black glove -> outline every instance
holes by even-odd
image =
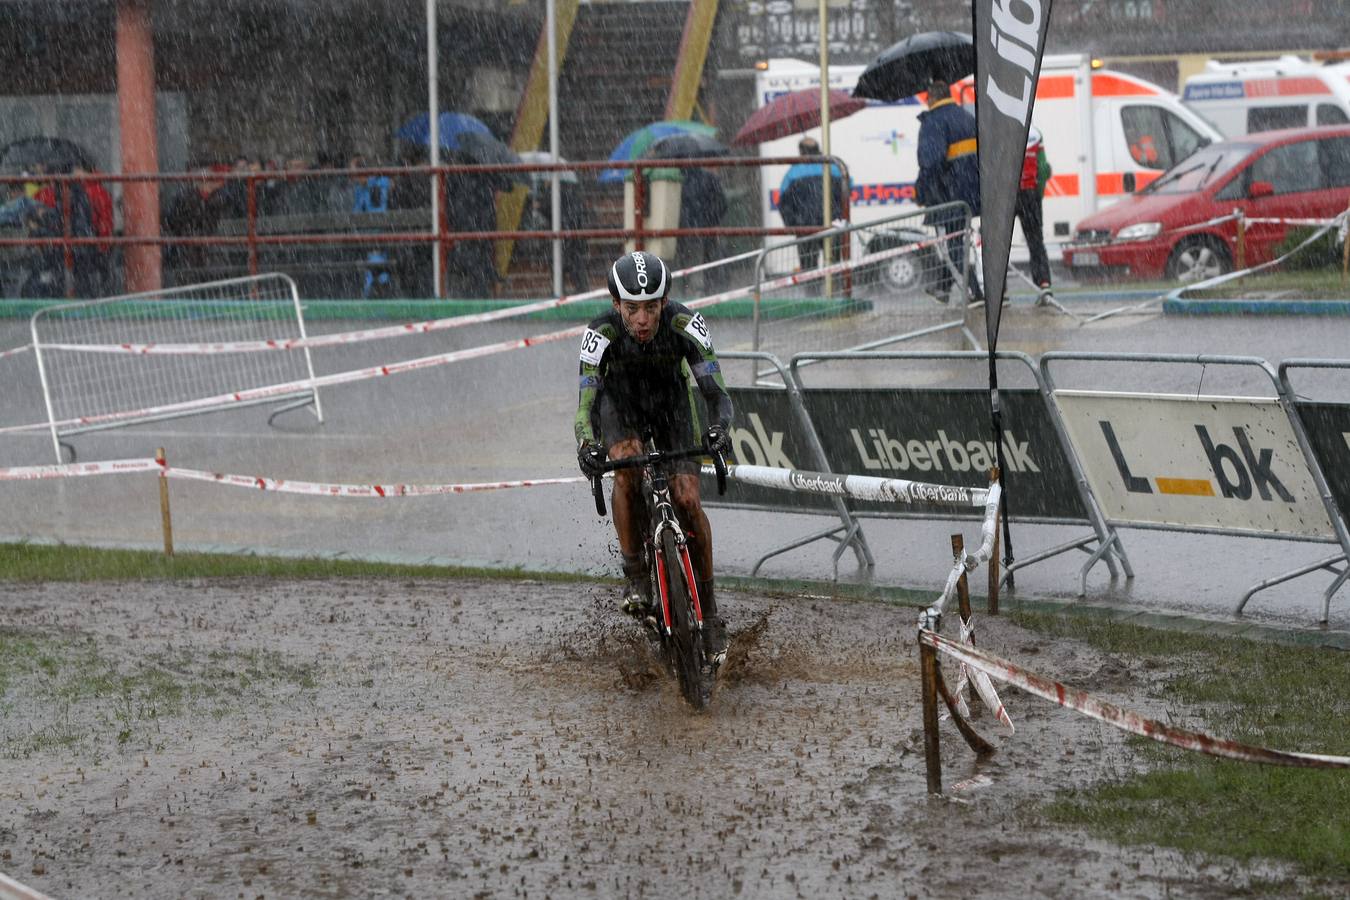
[[[594,478],[603,474],[606,460],[606,449],[601,445],[590,442],[583,442],[578,449],[578,463],[581,471],[587,478]]]
[[[726,455],[731,448],[731,441],[726,429],[721,424],[714,424],[705,431],[703,440],[705,448],[711,453]]]

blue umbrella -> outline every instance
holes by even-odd
[[[610,161],[630,161],[643,157],[649,147],[661,138],[681,134],[700,134],[710,137],[716,134],[716,129],[712,126],[685,120],[672,120],[652,123],[636,130],[626,136],[609,156]],[[631,170],[623,169],[609,169],[602,172],[597,181],[603,183],[619,182],[625,180]]]
[[[441,112],[438,117],[440,148],[456,153],[463,149],[463,137],[468,134],[495,139],[490,129],[480,120],[470,115],[453,112]],[[425,113],[419,113],[408,120],[396,133],[397,138],[406,142],[419,145],[429,145],[430,139],[429,116]]]

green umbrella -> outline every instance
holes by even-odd
[[[610,161],[630,161],[643,158],[649,148],[660,139],[677,134],[696,134],[711,138],[716,135],[716,127],[687,120],[668,120],[648,124],[626,136],[609,156]],[[631,169],[609,169],[602,172],[598,179],[601,183],[622,181],[631,178]],[[649,177],[673,179],[678,177],[677,170],[647,170]]]

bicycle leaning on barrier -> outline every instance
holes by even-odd
[[[643,437],[643,454],[603,462],[603,472],[627,469],[640,469],[642,508],[639,513],[644,567],[648,573],[647,583],[642,586],[649,612],[643,619],[651,635],[658,641],[688,703],[700,710],[709,702],[717,670],[725,653],[711,641],[686,536],[678,521],[670,491],[669,475],[674,462],[711,455],[716,473],[719,493],[725,493],[727,469],[724,455],[713,445],[666,452],[660,451],[650,430]],[[601,473],[591,477],[597,513],[603,517],[606,513]]]

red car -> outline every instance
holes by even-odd
[[[1211,222],[1241,210],[1248,219],[1330,219],[1350,208],[1350,125],[1264,132],[1209,145],[1182,161],[1138,193],[1080,221],[1072,241],[1064,249],[1064,263],[1074,274],[1192,281],[1232,271],[1236,257],[1237,221]],[[1249,221],[1246,226],[1245,261],[1248,266],[1274,259],[1290,227],[1280,222]]]

